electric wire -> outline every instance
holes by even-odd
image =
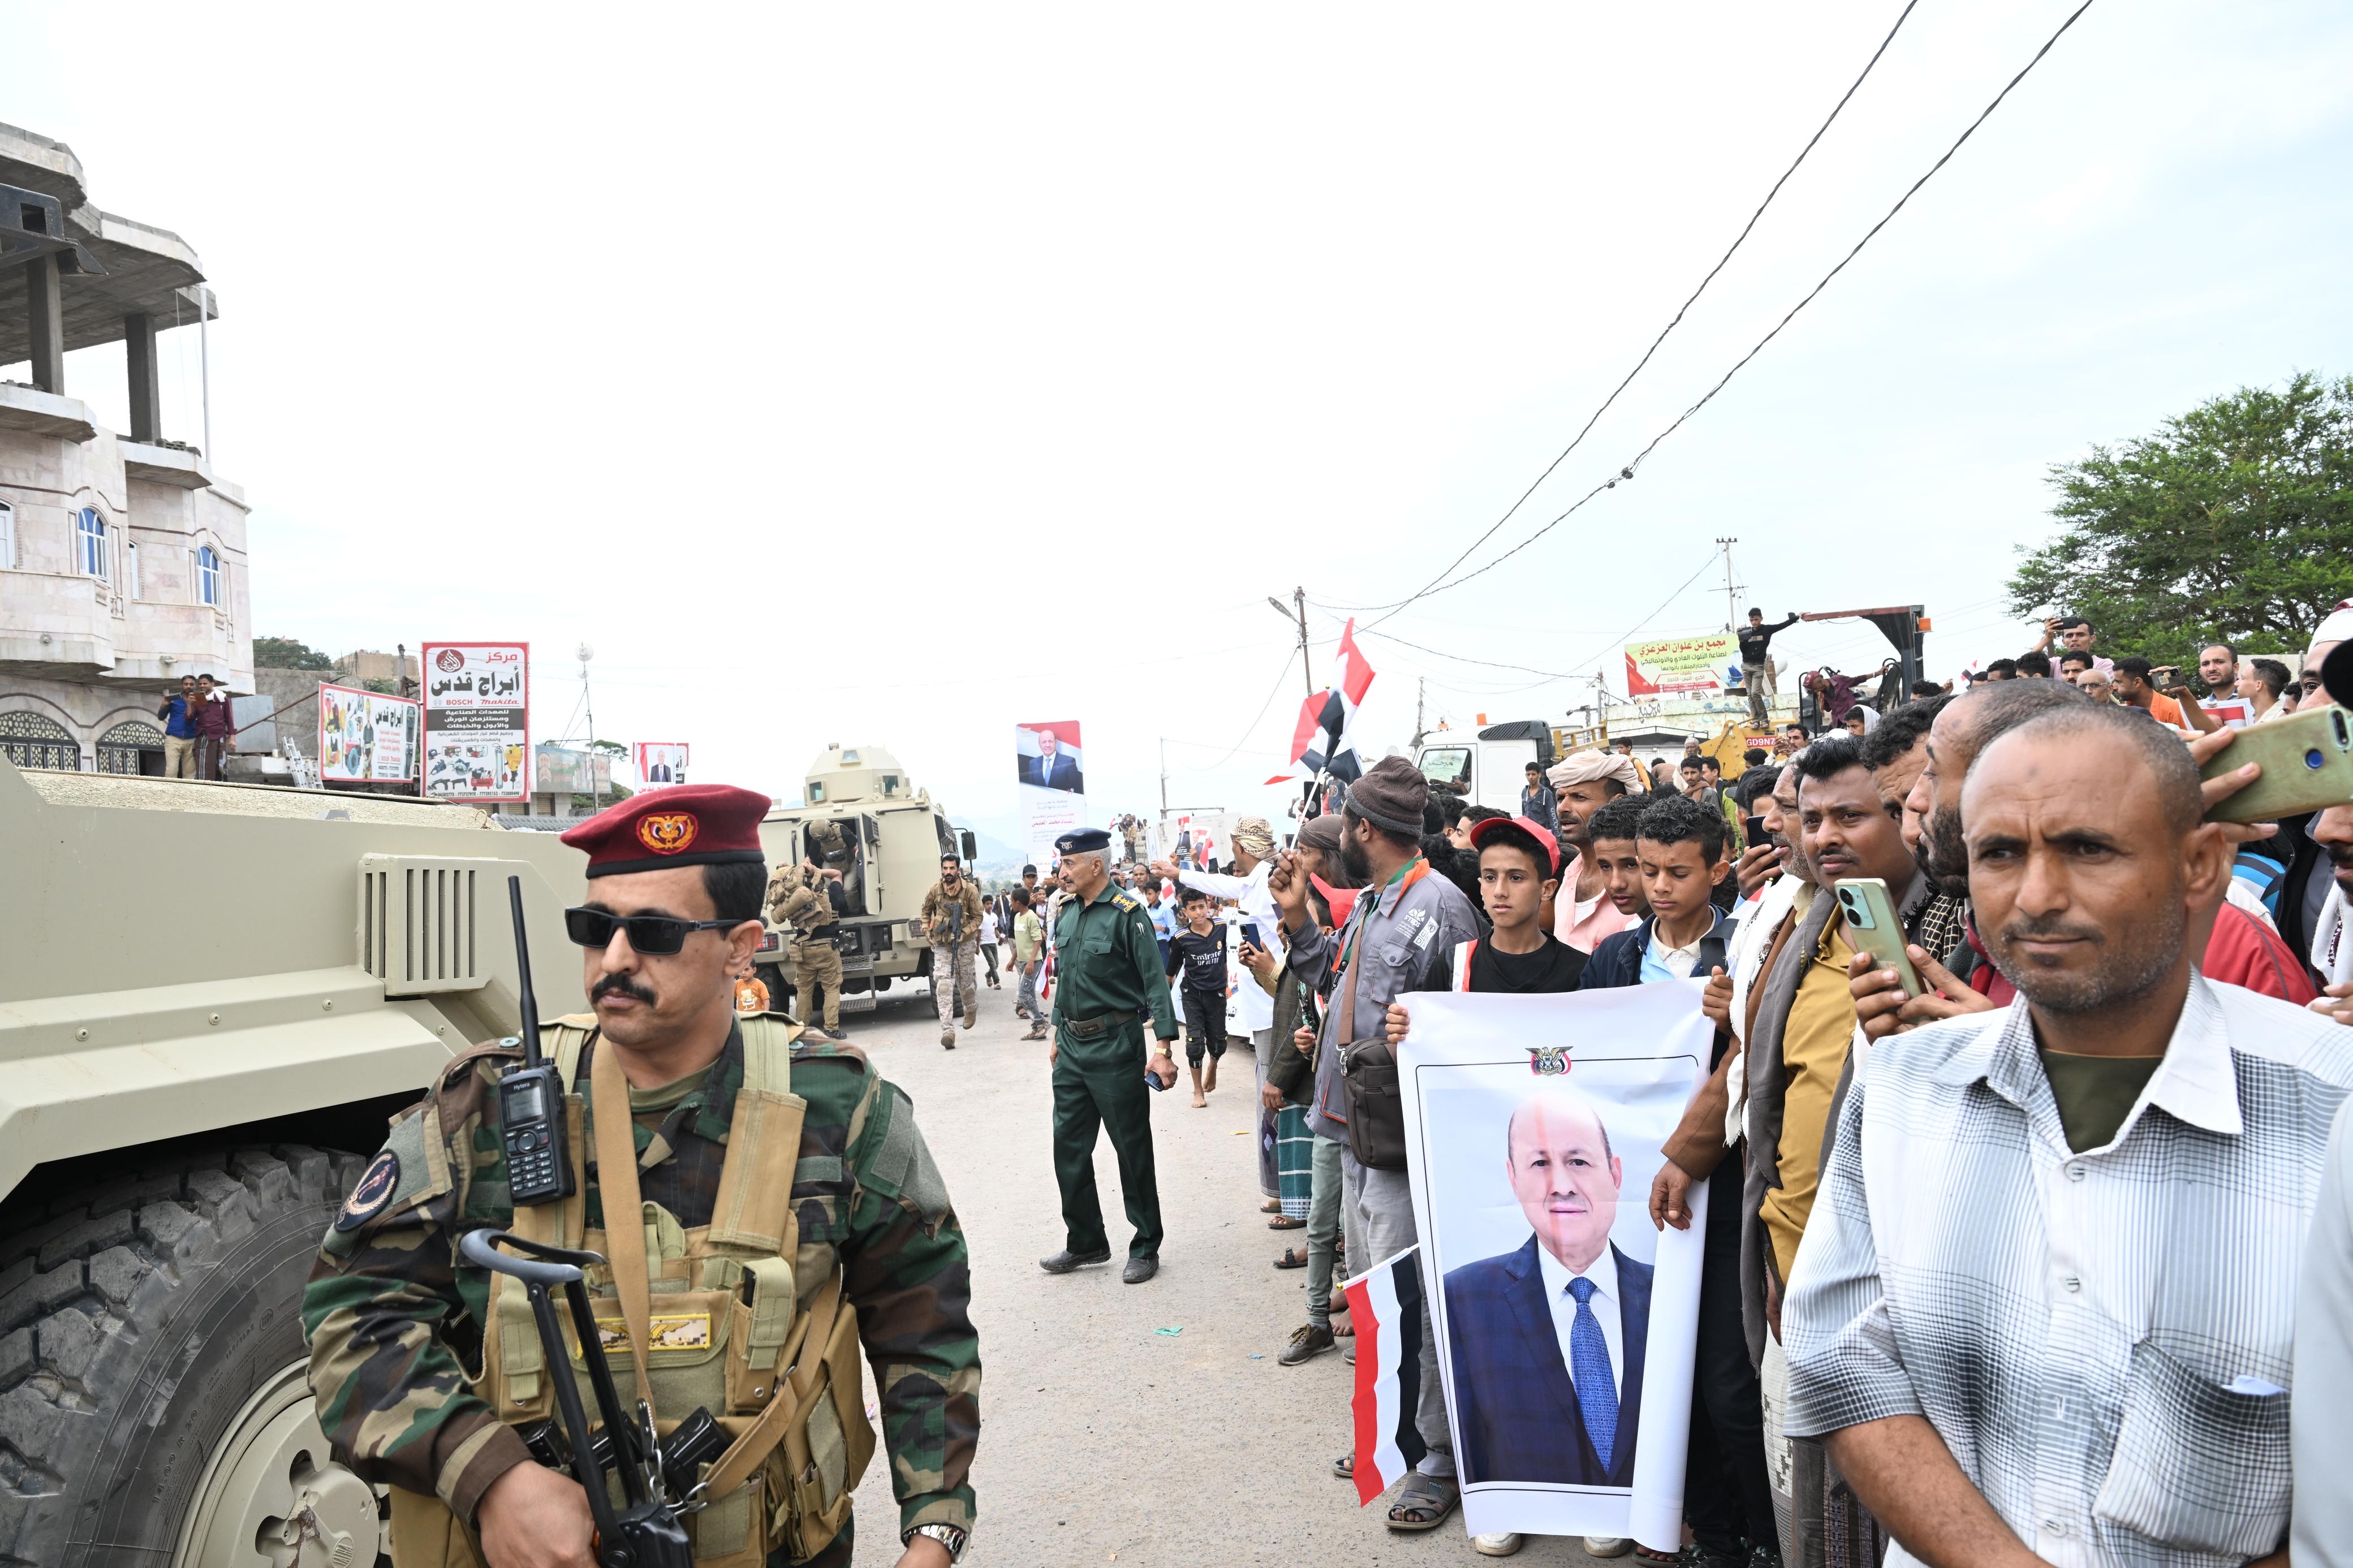
[[[1295,647],[1286,654],[1285,661],[1261,708],[1246,728],[1240,739],[1227,752],[1215,762],[1204,764],[1191,771],[1207,772],[1221,766],[1241,752],[1257,726],[1271,705],[1288,675],[1291,665],[1299,656]]]
[[[1775,182],[1736,237],[1627,374],[1595,409],[1565,448],[1545,468],[1508,510],[1416,595],[1392,604],[1350,607],[1366,611],[1395,611],[1446,578],[1513,517],[1583,441],[1635,377],[1649,364],[1665,341],[1746,241],[1784,185],[1806,160],[1877,65],[1919,2],[1908,0],[1891,28],[1859,74],[1789,165]]]
[[[1377,626],[1418,599],[1459,586],[1488,573],[1540,539],[1605,491],[1633,477],[1651,454],[1716,396],[1740,371],[1754,360],[1801,310],[1810,304],[1939,171],[1947,164],[2094,3],[2084,0],[1945,152],[1802,299],[1707,391],[1649,442],[1617,474],[1592,488],[1570,506],[1511,549],[1472,572],[1425,588],[1391,609],[1359,632]]]

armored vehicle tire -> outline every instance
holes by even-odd
[[[170,1565],[311,1561],[374,1563],[380,1548],[375,1494],[327,1457],[301,1374],[307,1357],[299,1313],[301,1289],[321,1237],[365,1158],[300,1145],[186,1152],[140,1176],[58,1194],[47,1214],[0,1239],[0,1563],[76,1568],[132,1561]]]

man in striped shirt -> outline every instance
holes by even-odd
[[[2021,1003],[1879,1040],[1848,1095],[1783,1319],[1790,1368],[1789,1432],[1821,1436],[1856,1492],[1896,1539],[1887,1563],[1951,1567],[2284,1568],[2291,1504],[2288,1429],[2296,1281],[2331,1121],[2353,1082],[2353,1038],[2322,1016],[2199,975],[2190,935],[2223,896],[2232,857],[2221,827],[2202,822],[2199,773],[2178,738],[2123,710],[2071,703],[2011,730],[1978,753],[1962,790],[1968,879],[1979,933]]]

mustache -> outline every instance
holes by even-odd
[[[2099,926],[2055,918],[2014,919],[2003,925],[1998,937],[2005,945],[2032,940],[2082,939],[2095,943],[2104,941],[2104,933]]]
[[[2331,843],[2320,845],[2330,860],[2337,867],[2353,868],[2353,844],[2339,844]]]
[[[592,1005],[607,995],[616,994],[628,997],[652,1005],[658,1000],[654,991],[638,982],[628,973],[613,973],[602,977],[591,987],[589,997]]]

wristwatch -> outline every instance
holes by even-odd
[[[951,1563],[960,1559],[967,1539],[965,1531],[955,1526],[943,1523],[928,1523],[915,1526],[902,1536],[902,1548],[916,1536],[927,1537],[941,1542],[950,1553]]]

